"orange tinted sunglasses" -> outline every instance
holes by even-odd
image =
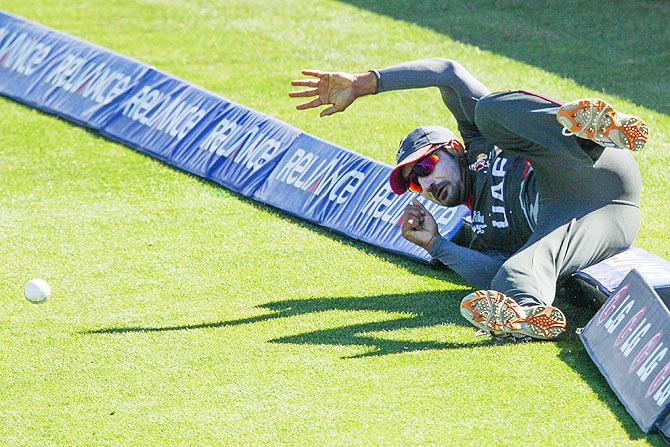
[[[439,156],[437,154],[433,153],[419,160],[413,167],[408,177],[408,189],[413,192],[419,193],[423,190],[418,181],[418,177],[424,177],[430,175],[434,170],[436,165],[439,160]]]

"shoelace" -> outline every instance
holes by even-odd
[[[484,324],[485,326],[490,327],[490,322],[492,319],[494,312],[494,304],[492,299],[488,290],[486,290],[485,293],[487,301],[488,307],[488,314],[486,320]]]
[[[496,321],[500,321],[502,327],[505,327],[503,319],[504,305],[496,306],[491,296],[490,291],[486,290],[485,292],[488,306],[489,310],[486,320],[484,324],[488,327],[490,327],[490,323],[496,316]]]

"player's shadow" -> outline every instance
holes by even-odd
[[[162,326],[130,326],[112,327],[83,331],[88,334],[111,334],[161,332],[204,329],[256,324],[268,321],[307,315],[313,316],[325,312],[336,311],[353,312],[357,311],[380,312],[397,315],[379,321],[351,324],[275,338],[267,341],[276,343],[359,347],[361,352],[343,358],[347,359],[405,353],[422,350],[443,350],[484,347],[490,347],[496,344],[492,339],[484,337],[476,341],[424,340],[391,339],[376,335],[380,332],[389,333],[404,329],[427,328],[442,325],[462,326],[475,331],[460,315],[459,308],[460,300],[469,290],[462,289],[451,291],[441,291],[371,296],[330,297],[284,300],[269,302],[257,307],[265,312],[258,316],[222,321]],[[559,357],[583,379],[618,418],[631,439],[645,438],[652,445],[664,445],[660,435],[646,435],[642,432],[610,389],[585,351],[574,329],[585,326],[595,313],[598,304],[593,297],[584,296],[585,290],[568,283],[560,288],[556,304],[564,310],[570,324],[570,330],[555,343],[560,350]]]
[[[269,303],[263,306],[280,313],[295,310],[301,314],[308,314],[334,310],[355,311],[378,311],[390,313],[398,313],[408,315],[381,321],[362,323],[315,331],[272,339],[271,342],[280,343],[349,346],[358,346],[366,348],[367,352],[346,357],[354,358],[392,354],[423,350],[434,350],[468,348],[492,345],[493,341],[485,339],[475,342],[394,340],[370,334],[378,332],[388,332],[403,329],[415,329],[447,324],[465,326],[465,322],[460,316],[459,309],[460,299],[466,291],[447,292],[446,291],[406,294],[381,295],[372,297],[324,298],[300,300],[288,300]]]
[[[224,327],[258,323],[266,321],[331,311],[375,311],[402,315],[380,321],[359,323],[276,338],[268,341],[274,343],[349,346],[358,346],[366,351],[346,358],[377,356],[423,350],[459,349],[493,345],[493,340],[486,338],[472,342],[394,340],[373,335],[371,333],[428,327],[446,324],[470,327],[460,316],[459,310],[460,298],[468,291],[446,291],[380,295],[369,297],[344,297],[297,299],[277,301],[264,304],[258,308],[271,312],[259,316],[214,322],[156,327],[144,327],[140,326],[103,328],[85,332],[96,334],[111,334],[135,332],[160,332]]]
[[[579,0],[536,0],[531,2],[520,0],[411,0],[339,0],[345,3],[402,21],[409,22],[445,35],[457,41],[475,46],[574,80],[591,89],[625,97],[636,103],[664,113],[670,113],[670,103],[667,99],[670,83],[668,69],[670,63],[670,3],[664,0],[613,2],[609,0],[596,0],[587,2]],[[454,57],[449,55],[428,54],[419,57]],[[529,88],[525,85],[507,88]],[[400,35],[396,38],[400,41],[404,38]]]

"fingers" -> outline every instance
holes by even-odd
[[[423,204],[415,198],[415,199],[412,200],[411,204],[426,212],[427,212],[427,210]]]
[[[293,80],[290,84],[294,86],[313,87],[309,89],[289,92],[289,97],[310,97],[319,95],[318,80],[309,79],[307,80]],[[297,105],[295,109],[303,110],[317,107],[326,103],[320,97],[310,101]],[[303,70],[300,72],[304,75],[313,76],[320,78],[326,76],[328,73],[315,70]]]
[[[421,228],[424,221],[424,217],[419,211],[411,209],[406,209],[404,213],[404,220],[412,230],[417,230]]]
[[[426,209],[418,200],[414,199],[413,199],[411,203],[406,206],[405,211],[406,212],[412,212],[423,217],[424,216],[428,213]]]
[[[315,89],[311,89],[300,91],[295,91],[289,92],[289,96],[292,97],[309,97],[318,95],[318,88],[313,88]]]
[[[331,115],[340,111],[341,111],[339,108],[334,105],[332,105],[332,106],[328,108],[323,110],[320,114],[320,117],[323,117]]]
[[[325,103],[323,101],[321,98],[317,98],[313,100],[306,103],[300,104],[296,106],[296,109],[301,110],[317,107]]]
[[[320,78],[324,76],[329,73],[325,72],[316,70],[310,70],[306,69],[301,71],[301,74],[309,76],[314,76]]]
[[[318,85],[318,81],[309,79],[307,80],[293,80],[291,83],[292,86],[300,86],[313,87],[317,87]]]

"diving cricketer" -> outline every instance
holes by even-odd
[[[317,97],[296,107],[301,110],[330,105],[319,114],[325,116],[344,111],[358,97],[395,90],[437,87],[445,104],[458,122],[459,140],[451,130],[438,126],[424,126],[413,130],[403,138],[397,152],[397,163],[390,176],[391,189],[399,195],[409,190],[443,206],[467,205],[471,211],[471,228],[475,237],[467,248],[440,236],[436,221],[416,199],[405,208],[402,234],[406,239],[426,249],[432,256],[448,266],[479,290],[465,297],[461,303],[461,315],[476,327],[503,339],[553,339],[566,330],[567,322],[563,312],[553,305],[558,280],[624,250],[632,244],[639,230],[641,179],[639,170],[631,151],[640,151],[648,140],[648,128],[639,118],[619,113],[601,99],[585,99],[564,103],[524,90],[492,93],[458,62],[445,59],[425,59],[361,73],[331,72],[304,70],[303,74],[312,78],[293,81],[292,86],[308,87],[288,94],[292,97]]]

